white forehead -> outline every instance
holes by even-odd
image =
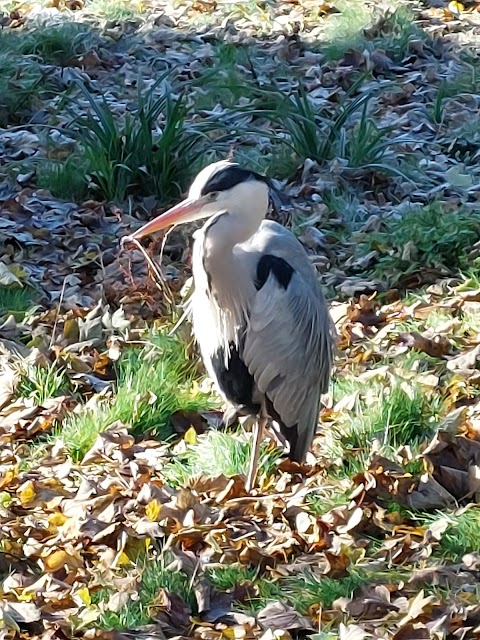
[[[198,173],[189,190],[189,198],[197,199],[201,196],[202,189],[211,177],[213,174],[235,164],[226,160],[222,160],[208,165]]]

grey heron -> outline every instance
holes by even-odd
[[[143,226],[125,240],[136,239],[177,224],[207,219],[202,228],[196,231],[192,263],[194,286],[191,303],[194,333],[207,371],[221,394],[233,409],[226,417],[227,422],[240,415],[255,416],[254,440],[246,486],[251,491],[255,478],[259,452],[264,429],[269,423],[288,449],[289,459],[302,463],[312,442],[317,425],[321,394],[327,391],[330,379],[333,355],[333,327],[327,306],[313,268],[303,247],[291,232],[276,222],[264,219],[269,207],[269,179],[229,161],[221,161],[208,165],[196,176],[186,199]]]

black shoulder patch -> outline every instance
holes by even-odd
[[[202,189],[201,195],[205,195],[209,193],[220,191],[224,191],[234,187],[238,184],[252,179],[264,181],[268,184],[268,179],[252,171],[243,168],[235,164],[231,164],[214,173],[205,184]]]
[[[294,270],[288,262],[282,258],[268,254],[261,257],[257,266],[257,276],[255,284],[257,290],[260,290],[266,282],[271,272],[273,272],[274,276],[279,284],[286,290],[294,273]]]

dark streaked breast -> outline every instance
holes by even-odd
[[[253,376],[249,373],[248,369],[241,358],[239,352],[233,343],[230,343],[230,352],[227,364],[225,362],[225,351],[220,347],[211,358],[211,362],[216,374],[219,386],[224,395],[232,404],[245,407],[250,412],[254,415],[259,411],[260,406],[253,401],[253,396],[255,385]]]
[[[294,272],[293,267],[284,259],[270,254],[266,254],[261,257],[257,265],[257,275],[255,283],[256,289],[259,290],[264,286],[270,275],[272,273],[280,286],[286,290],[290,282]]]

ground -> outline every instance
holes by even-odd
[[[0,595],[1,638],[159,638],[185,636],[206,639],[311,637],[315,640],[474,638],[480,623],[480,466],[480,235],[479,14],[476,4],[302,0],[279,2],[53,0],[49,4],[0,0]],[[222,405],[205,376],[183,312],[190,287],[191,227],[145,242],[147,257],[137,249],[121,250],[120,239],[179,198],[202,165],[228,156],[275,179],[277,191],[270,215],[290,227],[303,243],[323,285],[338,332],[334,375],[307,463],[291,464],[269,439],[263,445],[257,489],[249,496],[243,490],[251,437],[243,428],[218,432]]]

